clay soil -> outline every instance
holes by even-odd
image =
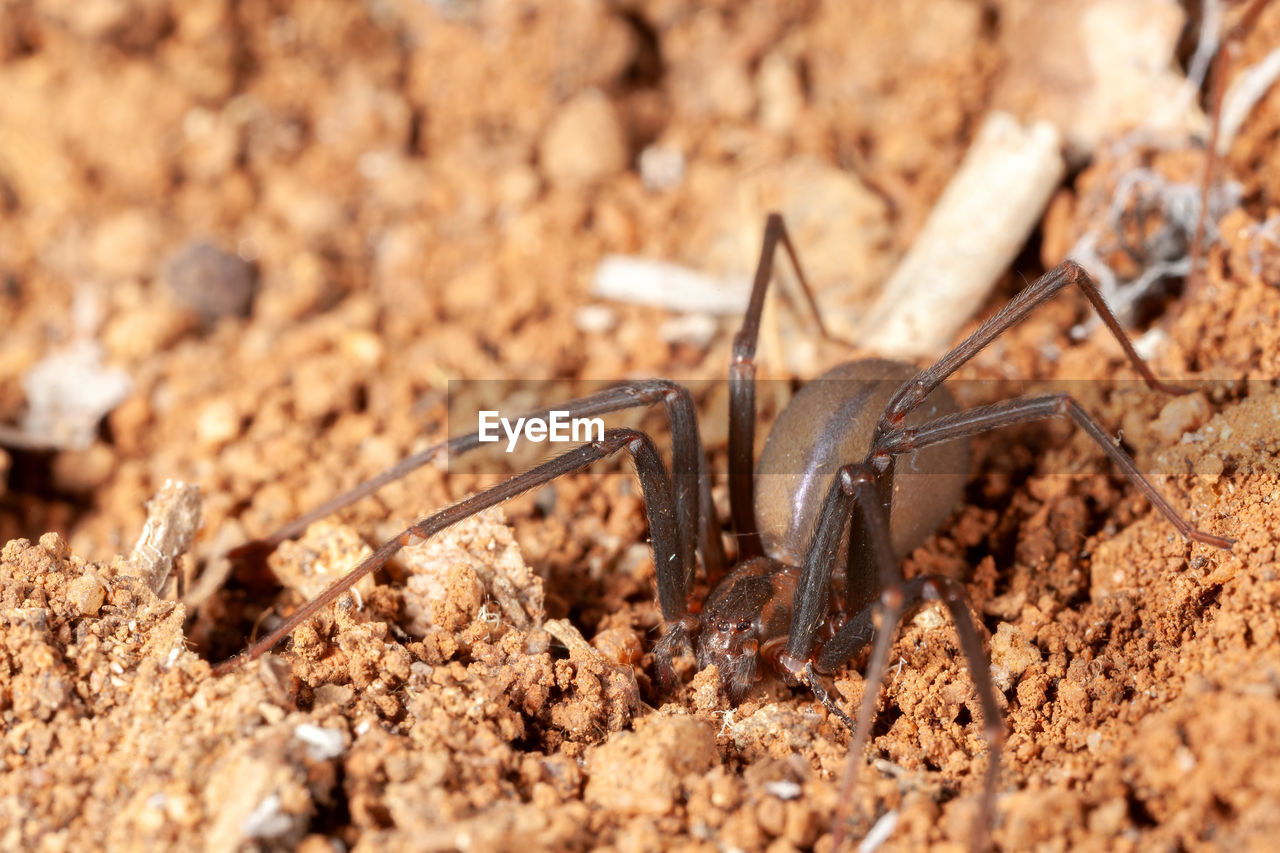
[[[827,850],[850,733],[807,692],[767,681],[735,708],[720,696],[716,671],[683,666],[681,687],[666,697],[654,690],[652,648],[661,628],[640,491],[625,466],[568,478],[411,548],[266,658],[218,679],[210,671],[405,524],[502,477],[427,467],[323,522],[255,568],[224,555],[447,434],[450,379],[723,378],[735,321],[593,298],[590,276],[605,253],[637,254],[721,273],[751,271],[766,209],[783,207],[829,311],[858,310],[912,241],[984,115],[1007,91],[1030,22],[1067,2],[738,3],[242,2],[16,2],[0,8],[0,420],[12,438],[0,444],[0,847],[6,849]],[[1068,292],[981,354],[961,379],[1063,380],[1195,526],[1237,540],[1230,553],[1184,540],[1069,422],[1022,427],[978,438],[963,505],[905,566],[963,580],[990,657],[1007,737],[991,836],[1000,849],[1268,849],[1280,834],[1280,575],[1277,571],[1280,331],[1276,229],[1280,91],[1252,112],[1222,168],[1242,189],[1211,249],[1204,287],[1155,298],[1136,319],[1159,374],[1199,384],[1184,398],[1096,380],[1134,377],[1107,330],[1088,327],[1088,302]],[[927,608],[902,627],[855,792],[851,836],[892,830],[882,849],[959,849],[969,843],[988,755],[980,707],[947,615]],[[1171,181],[1197,181],[1204,150],[1191,140],[1163,151],[1106,148],[1066,181],[1041,228],[979,315],[988,315],[1104,216],[1119,173],[1144,164]],[[16,440],[39,392],[21,380],[51,355],[96,347],[132,390],[56,448]],[[134,549],[152,497],[169,478],[200,486],[203,526],[159,595],[142,579]],[[761,374],[801,379],[850,356],[772,322]],[[723,385],[699,400],[720,509],[726,510]],[[1241,50],[1246,64],[1280,41],[1280,4],[1273,4]],[[835,677],[841,703],[853,709],[866,685],[854,666]],[[960,383],[967,404],[999,398],[988,384]]]

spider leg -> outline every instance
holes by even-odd
[[[679,384],[665,380],[643,380],[621,384],[563,404],[529,413],[524,417],[547,419],[552,411],[564,411],[571,417],[599,415],[663,402],[671,425],[676,510],[681,560],[689,573],[684,585],[691,584],[694,564],[695,533],[708,575],[723,574],[725,558],[718,520],[711,499],[709,477],[699,475],[705,471],[706,459],[698,429],[696,410],[690,391]],[[247,543],[233,550],[232,557],[269,554],[283,541],[297,537],[312,523],[358,501],[436,459],[457,456],[481,446],[478,431],[440,442],[412,455],[350,490],[318,506],[262,539]]]
[[[828,332],[781,215],[775,212],[768,215],[764,232],[761,255],[755,273],[750,298],[741,326],[734,339],[730,372],[729,455],[729,478],[731,517],[739,545],[739,558],[744,559],[763,554],[754,513],[754,434],[756,413],[755,384],[756,365],[755,357],[765,296],[772,278],[774,258],[779,244],[784,247],[817,324],[820,336],[829,341],[846,343]]]
[[[898,428],[878,438],[873,446],[872,455],[896,455],[1014,424],[1054,417],[1068,416],[1103,449],[1120,470],[1169,521],[1187,539],[1229,550],[1234,540],[1199,530],[1186,520],[1160,493],[1127,453],[1113,442],[1107,433],[1068,393],[1057,393],[1017,398],[943,416],[914,428]]]
[[[824,500],[803,564],[795,595],[787,645],[780,663],[794,676],[810,658],[817,644],[817,630],[829,612],[830,582],[840,551],[846,523],[850,525],[848,543],[851,565],[856,559],[862,576],[848,578],[845,606],[848,611],[859,615],[876,598],[878,592],[902,584],[902,578],[888,526],[889,504],[886,498],[893,475],[893,456],[886,454],[884,467],[874,466],[871,461],[844,465],[833,479]],[[840,658],[828,666],[826,657],[819,657],[819,669],[829,672],[847,660],[865,645],[865,641],[843,654],[833,649]],[[870,637],[869,626],[856,615],[842,630]],[[839,632],[823,648],[842,643]]]
[[[497,485],[469,497],[417,522],[380,546],[375,552],[293,614],[277,629],[237,657],[225,661],[213,669],[214,676],[223,675],[269,651],[277,642],[334,601],[362,578],[379,568],[406,545],[419,542],[462,520],[566,474],[582,470],[624,448],[631,454],[640,480],[649,523],[660,605],[665,621],[678,621],[687,611],[688,573],[683,566],[671,480],[652,442],[644,433],[629,429],[614,429],[606,432],[603,440],[585,444]]]
[[[852,657],[874,637],[874,645],[866,673],[864,694],[853,729],[854,737],[842,783],[834,829],[834,849],[840,849],[852,804],[851,793],[869,732],[894,635],[904,613],[932,600],[941,600],[949,607],[983,712],[989,756],[982,805],[974,835],[975,847],[986,841],[1003,740],[1003,728],[988,665],[979,636],[967,608],[963,587],[947,578],[928,576],[904,581],[893,551],[881,481],[893,468],[877,469],[867,462],[843,466],[828,491],[797,590],[787,649],[780,662],[793,676],[810,686],[821,701],[848,725],[849,719],[822,687],[808,658],[814,649],[816,627],[826,611],[829,578],[836,562],[845,519],[850,519],[856,504],[869,560],[874,562],[881,592],[879,603],[862,609],[821,648],[816,668],[829,672]],[[880,623],[874,627],[872,613],[878,609]]]
[[[1136,351],[1089,274],[1074,261],[1068,260],[1054,268],[1018,293],[1014,298],[958,345],[901,387],[885,408],[876,430],[877,439],[899,427],[906,415],[924,401],[935,388],[994,339],[1062,289],[1072,284],[1078,285],[1122,347],[1128,359],[1150,388],[1173,394],[1185,393],[1186,389],[1159,379]]]
[[[698,442],[698,487],[699,509],[697,524],[698,541],[707,583],[713,589],[725,575],[728,568],[718,515],[711,494],[711,480],[706,453],[702,449],[701,440],[695,424],[692,438]],[[677,515],[683,530],[687,530],[686,519],[680,513],[682,506],[677,494]],[[675,473],[676,482],[682,482],[685,474],[677,469]],[[688,578],[687,587],[692,589],[692,578]],[[691,571],[693,566],[690,561],[687,565]]]
[[[884,588],[878,607],[868,608],[860,617],[868,620],[871,609],[877,609],[880,623],[875,632],[875,641],[864,681],[864,692],[854,727],[854,737],[838,795],[838,805],[833,827],[833,849],[840,850],[853,806],[853,792],[886,670],[888,654],[899,626],[906,615],[931,601],[941,601],[949,610],[983,714],[983,734],[988,746],[988,760],[980,806],[972,836],[972,849],[979,850],[987,847],[1005,732],[985,651],[969,608],[963,586],[950,578],[929,575],[898,582]],[[841,636],[860,620],[854,619],[827,646],[840,645]],[[880,510],[867,504],[865,513],[883,515]],[[862,644],[852,649],[854,653],[865,644],[865,639],[860,638]]]
[[[873,472],[896,455],[1013,424],[1047,418],[1069,416],[1101,447],[1123,472],[1186,538],[1229,550],[1234,541],[1195,529],[1166,501],[1126,454],[1069,394],[1061,393],[1013,399],[947,415],[913,428],[899,428],[877,439],[870,455],[873,465],[846,469],[855,479],[853,500],[859,505],[872,556],[878,564],[882,592],[879,606],[880,624],[874,631],[874,645],[866,676],[866,688],[856,721],[850,758],[842,782],[834,834],[839,849],[852,806],[851,793],[866,742],[894,632],[904,614],[928,601],[940,600],[948,607],[983,710],[989,757],[981,807],[973,838],[975,849],[986,845],[1004,736],[989,668],[962,586],[954,580],[929,575],[904,582],[889,547],[887,517],[875,486]],[[851,658],[873,638],[871,607],[858,612],[820,649],[816,662],[818,671],[831,671]],[[827,502],[833,513],[844,510],[849,501],[836,498],[834,485]],[[824,539],[821,530],[814,543],[819,547],[829,547],[830,530]],[[811,590],[808,559],[800,588]],[[828,566],[835,561],[833,553],[825,561]]]
[[[817,643],[817,630],[827,615],[831,576],[838,558],[845,527],[853,515],[854,506],[859,498],[873,502],[879,501],[874,474],[865,464],[843,466],[833,479],[823,503],[812,539],[807,550],[794,598],[793,608],[786,649],[780,660],[784,668],[797,677]],[[891,563],[893,559],[891,544],[887,553]],[[892,567],[886,571],[898,571]]]
[[[878,605],[862,609],[819,651],[818,669],[830,671],[864,648],[874,631],[874,646],[866,673],[864,694],[853,729],[854,737],[842,782],[834,830],[834,849],[840,849],[852,804],[851,793],[870,730],[893,639],[904,614],[931,600],[942,600],[950,610],[982,709],[988,746],[988,765],[981,806],[973,838],[975,847],[984,846],[990,819],[1004,733],[988,664],[961,585],[944,577],[926,576],[904,581],[894,554],[880,482],[887,472],[865,464],[843,466],[828,495],[818,535],[810,552],[819,561],[823,557],[813,553],[828,546],[833,532],[821,528],[838,528],[834,538],[838,543],[839,512],[851,509],[850,502],[857,505],[871,559],[876,564],[881,593]],[[807,558],[804,576],[822,574],[821,567]],[[829,576],[836,554],[827,550],[825,575]],[[879,625],[873,628],[872,609],[879,609]],[[813,665],[806,663],[803,670],[811,675]],[[803,578],[796,597],[806,588]],[[815,690],[821,700],[825,692]]]

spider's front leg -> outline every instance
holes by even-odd
[[[841,789],[834,832],[836,850],[841,844],[852,805],[851,792],[869,733],[893,638],[904,615],[931,601],[942,601],[950,611],[983,713],[988,750],[988,764],[981,807],[974,833],[975,846],[982,846],[987,835],[1004,736],[1003,725],[985,653],[962,586],[948,577],[926,576],[904,580],[893,546],[884,498],[894,472],[892,456],[882,456],[875,462],[843,465],[829,488],[815,535],[808,550],[797,593],[787,648],[779,663],[795,680],[809,686],[823,703],[855,732]],[[816,629],[829,610],[826,597],[846,524],[852,524],[848,548],[865,550],[865,562],[874,566],[879,595],[878,602],[860,608],[827,642],[818,647]],[[865,688],[856,721],[851,721],[835,701],[819,674],[832,672],[864,649],[874,636],[874,644],[865,676]]]
[[[730,400],[728,450],[729,462],[730,515],[738,542],[739,559],[747,559],[761,555],[763,551],[755,510],[755,476],[754,445],[756,409],[755,385],[756,367],[755,357],[766,293],[773,276],[774,257],[780,244],[785,250],[821,337],[825,340],[851,346],[828,331],[781,215],[774,211],[767,217],[760,256],[754,276],[752,289],[741,325],[733,340],[733,351],[729,374]]]
[[[933,390],[998,336],[1019,322],[1063,289],[1074,284],[1084,293],[1099,316],[1120,345],[1126,357],[1150,388],[1172,394],[1186,393],[1188,389],[1158,378],[1136,350],[1103,297],[1096,283],[1078,263],[1067,259],[1026,287],[959,344],[902,386],[886,406],[876,431],[877,440],[900,428],[906,416],[923,402]]]
[[[692,572],[682,563],[686,550],[682,547],[672,482],[651,440],[644,433],[630,429],[606,430],[602,440],[584,444],[532,469],[465,499],[418,522],[382,544],[376,551],[288,618],[281,626],[241,654],[218,665],[213,671],[214,676],[223,675],[263,655],[279,641],[338,598],[362,578],[377,570],[405,546],[425,540],[449,526],[566,474],[583,470],[623,449],[632,456],[640,482],[649,523],[654,562],[657,569],[659,599],[664,619],[677,622],[687,612],[688,580]]]
[[[661,379],[627,381],[596,393],[564,403],[525,414],[523,420],[547,420],[555,410],[569,417],[590,417],[663,403],[671,427],[675,511],[680,542],[680,563],[692,573],[695,549],[701,552],[704,567],[712,577],[723,571],[725,558],[706,470],[706,457],[698,430],[696,410],[690,391],[678,383]],[[454,458],[483,446],[477,431],[436,443],[311,510],[267,536],[234,548],[228,557],[265,565],[265,558],[282,542],[297,537],[312,523],[354,503],[439,458]],[[687,587],[692,581],[691,574],[684,582]]]

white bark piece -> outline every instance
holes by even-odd
[[[0,440],[9,446],[83,450],[93,443],[98,423],[130,393],[133,384],[129,375],[122,370],[104,366],[102,346],[91,340],[77,340],[62,351],[46,357],[27,370],[21,379],[28,407],[20,428],[0,427]]]
[[[1269,52],[1261,61],[1241,71],[1224,96],[1221,115],[1221,124],[1216,152],[1221,156],[1228,152],[1244,121],[1257,103],[1267,92],[1280,76],[1280,47]]]
[[[930,358],[943,352],[1017,254],[1037,222],[1065,171],[1059,132],[1046,121],[1024,126],[1009,114],[998,111],[988,116],[960,167],[927,220],[914,245],[892,275],[864,323],[860,342],[888,357]]]
[[[595,296],[638,304],[653,305],[676,311],[697,312],[725,315],[744,313],[750,294],[751,281],[746,277],[716,277],[671,263],[631,256],[606,255],[597,266],[593,279],[592,292]]]
[[[161,489],[147,504],[148,516],[131,556],[138,577],[154,592],[159,594],[165,586],[176,558],[187,551],[201,523],[201,494],[197,485],[167,478]]]

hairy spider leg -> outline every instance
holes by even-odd
[[[765,297],[773,275],[774,258],[779,244],[784,247],[822,338],[835,343],[850,344],[829,333],[780,213],[773,212],[768,215],[764,232],[761,254],[755,273],[749,302],[739,330],[734,338],[730,368],[729,457],[729,481],[731,520],[738,545],[739,561],[763,554],[754,507],[754,435],[757,410],[755,392],[756,352]]]
[[[698,428],[696,408],[688,389],[672,381],[656,379],[627,382],[563,404],[527,413],[526,418],[549,418],[551,410],[564,411],[573,417],[606,414],[662,402],[667,412],[672,438],[672,463],[680,557],[679,561],[687,573],[682,584],[691,589],[695,546],[701,554],[705,571],[713,579],[723,575],[726,561],[720,534],[720,526],[711,497],[710,480],[706,475],[706,458]],[[232,558],[264,558],[282,542],[297,537],[312,523],[358,501],[419,468],[442,457],[454,457],[482,446],[477,431],[440,442],[412,455],[350,490],[318,506],[264,538],[246,543],[229,552]]]
[[[873,449],[873,453],[904,454],[932,445],[1020,423],[1056,417],[1070,417],[1096,443],[1102,448],[1124,475],[1185,538],[1215,547],[1229,550],[1235,540],[1212,534],[1194,527],[1161,495],[1154,485],[1138,468],[1132,458],[1113,442],[1107,433],[1068,393],[1055,393],[1011,399],[938,418],[918,427],[900,429],[883,437]]]
[[[826,613],[826,599],[844,525],[861,516],[859,531],[851,527],[850,548],[865,548],[879,569],[880,618],[866,680],[867,687],[855,726],[855,743],[849,760],[855,764],[865,744],[893,634],[905,611],[931,600],[942,600],[950,610],[985,714],[990,756],[981,814],[982,828],[975,841],[986,837],[1003,734],[987,665],[961,587],[949,579],[929,575],[906,582],[893,555],[887,524],[893,507],[886,505],[896,455],[1012,424],[1051,417],[1071,416],[1186,538],[1229,550],[1233,541],[1197,529],[1179,515],[1142,474],[1133,461],[1069,395],[1057,394],[1015,399],[941,417],[912,428],[901,427],[903,419],[946,378],[993,339],[1069,283],[1078,283],[1122,345],[1129,359],[1152,388],[1178,394],[1183,389],[1157,379],[1132,346],[1085,271],[1069,260],[1032,283],[959,345],[901,387],[887,405],[870,452],[863,462],[845,466],[830,486],[799,582],[783,666],[803,682],[816,683],[811,660],[818,626]],[[861,612],[839,630],[818,654],[819,669],[830,671],[865,647],[871,618]],[[836,833],[843,833],[851,782],[846,781],[838,811]]]
[[[870,536],[869,549],[880,565],[881,595],[879,605],[880,624],[866,677],[866,689],[855,727],[855,741],[841,787],[840,812],[834,832],[843,834],[859,757],[865,744],[892,637],[905,614],[928,601],[939,600],[948,606],[984,712],[984,732],[989,748],[988,768],[974,846],[982,846],[989,827],[1003,738],[988,665],[968,610],[962,585],[940,576],[925,576],[904,582],[897,561],[883,559],[881,553],[891,553],[883,501],[875,484],[885,476],[873,463],[844,468],[828,499],[832,517],[828,525],[838,531],[839,518],[856,501]],[[1234,541],[1196,529],[1173,508],[1126,454],[1069,394],[1059,393],[1004,401],[937,418],[918,427],[900,429],[885,436],[872,450],[871,460],[882,454],[895,456],[1010,425],[1054,417],[1071,417],[1186,539],[1229,550]],[[819,651],[816,661],[818,672],[830,672],[857,654],[868,643],[873,621],[868,607],[851,619]],[[838,533],[827,532],[814,540],[821,553],[812,553],[801,582],[801,589],[823,588],[835,558],[830,550],[833,539],[838,545]],[[806,659],[801,642],[806,632],[792,630],[795,647],[787,650],[793,661]],[[807,680],[816,682],[816,676],[808,671]],[[816,625],[806,631],[810,638]]]
[[[994,339],[1064,288],[1074,283],[1082,290],[1102,320],[1121,346],[1127,358],[1150,388],[1172,394],[1185,394],[1189,389],[1159,379],[1137,352],[1089,274],[1076,262],[1067,260],[1032,282],[962,342],[902,386],[887,405],[876,430],[877,439],[900,426],[907,414],[921,404],[935,388]]]
[[[280,627],[238,656],[225,661],[214,668],[213,674],[220,677],[269,651],[277,642],[334,601],[362,578],[379,568],[405,546],[429,538],[449,526],[561,476],[586,469],[592,464],[624,449],[632,456],[640,482],[649,523],[654,564],[657,568],[659,603],[666,621],[678,621],[687,611],[688,588],[685,583],[688,573],[682,564],[674,496],[670,477],[651,440],[645,433],[629,429],[607,430],[603,440],[587,443],[421,520],[385,542],[371,555],[288,618]]]

